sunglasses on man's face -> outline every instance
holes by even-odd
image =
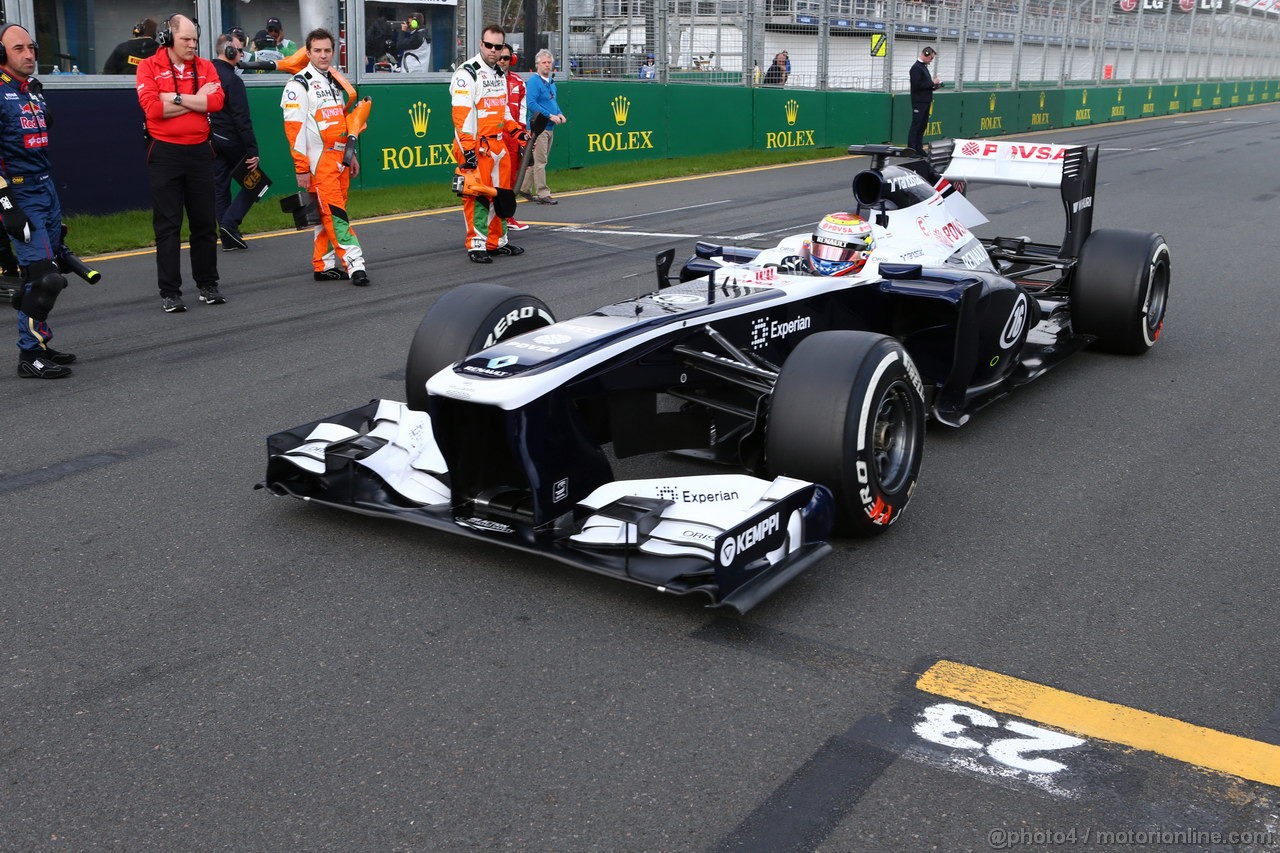
[[[497,59],[502,62],[509,62],[511,61],[511,57],[509,56],[501,56]]]
[[[481,45],[485,48],[491,50],[499,50],[505,47],[503,43],[492,44],[486,41],[481,40]]]

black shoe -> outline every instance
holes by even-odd
[[[72,353],[62,352],[46,347],[43,353],[44,358],[59,365],[69,365],[73,363],[77,360],[77,356]]]
[[[369,286],[371,282],[370,278],[364,270],[357,270],[351,274],[351,280],[353,285],[362,287]]]
[[[70,376],[72,371],[69,367],[55,363],[38,350],[22,350],[20,354],[17,371],[19,377],[24,378],[58,379]]]
[[[174,297],[162,297],[162,308],[167,313],[181,313],[186,311],[186,306],[179,295]]]
[[[519,192],[518,195],[522,198],[529,201],[536,201],[535,197],[531,193],[525,192]]]
[[[474,250],[468,252],[469,259],[474,263],[487,264],[492,264],[492,259],[487,252],[483,251]]]
[[[228,251],[245,250],[249,248],[247,243],[237,229],[229,228],[225,226],[220,226],[219,230],[221,241],[223,251]]]
[[[225,304],[227,300],[219,291],[216,285],[205,286],[198,288],[199,292],[199,301],[206,304],[213,305]]]
[[[517,256],[522,254],[526,251],[518,246],[509,243],[496,249],[488,250],[487,254],[495,256],[503,255],[512,256]]]
[[[547,196],[545,197],[538,197],[534,199],[537,203],[542,204],[553,205],[558,204],[558,201],[552,197]]]
[[[349,280],[350,276],[343,270],[336,268],[329,268],[322,271],[312,273],[315,281],[328,281]]]

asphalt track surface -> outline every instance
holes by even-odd
[[[1262,754],[1280,739],[1276,413],[1280,291],[1275,278],[1280,104],[1057,132],[1042,139],[1103,146],[1095,224],[1161,231],[1173,250],[1173,286],[1163,339],[1140,359],[1084,353],[955,430],[929,427],[922,483],[901,524],[873,542],[836,540],[834,554],[745,617],[428,530],[317,508],[260,491],[267,434],[383,397],[402,399],[404,353],[420,316],[442,292],[465,281],[498,280],[539,295],[563,318],[652,287],[652,255],[670,245],[687,255],[698,235],[763,246],[849,204],[853,159],[561,196],[558,207],[521,205],[526,255],[481,268],[466,261],[457,212],[360,224],[374,286],[311,282],[306,234],[251,239],[251,251],[219,256],[227,305],[200,306],[189,283],[187,314],[161,313],[151,254],[100,261],[104,283],[65,290],[54,313],[55,345],[81,355],[72,378],[54,383],[1,378],[0,498],[8,536],[0,583],[0,847],[7,850],[882,851],[1021,849],[1280,849],[1280,788],[1061,726],[1081,742],[1045,751],[999,748],[1000,740],[1047,737],[1031,711],[1024,719],[922,690],[920,674],[947,660],[1246,739]],[[1059,239],[1063,217],[1056,192],[977,187],[970,197],[994,220],[989,232]],[[627,464],[624,477],[706,470],[659,456]],[[1051,773],[1020,770],[1017,757],[1055,759]],[[1232,845],[1227,832],[1258,833]]]

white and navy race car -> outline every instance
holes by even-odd
[[[959,427],[977,410],[1087,346],[1131,354],[1145,353],[1160,336],[1170,280],[1169,248],[1158,233],[1091,229],[1097,148],[960,139],[933,145],[929,160],[890,146],[853,146],[848,151],[873,160],[853,181],[857,215],[872,223],[873,246],[856,273],[837,277],[810,274],[803,235],[762,251],[700,244],[678,276],[670,276],[674,250],[659,255],[656,291],[559,322],[541,300],[496,284],[472,284],[448,292],[426,313],[408,351],[405,402],[382,400],[269,436],[266,485],[272,492],[361,513],[396,518],[542,555],[570,565],[680,595],[702,593],[715,605],[745,612],[829,552],[829,532],[875,535],[898,523],[913,494],[922,460],[926,418]],[[1068,221],[1062,243],[974,235],[983,218],[958,189],[976,181],[1059,188]],[[616,481],[610,459],[677,450],[733,466],[740,472]]]

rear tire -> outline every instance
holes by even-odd
[[[835,331],[813,334],[801,342],[784,363],[771,398],[766,445],[770,472],[819,483],[832,490],[837,502],[837,530],[847,535],[868,536],[882,533],[897,520],[913,495],[923,455],[925,408],[919,374],[902,345],[890,337],[861,331]]]
[[[1161,234],[1125,229],[1103,229],[1090,234],[1082,249],[1073,281],[1071,307],[1073,327],[1076,333],[1097,336],[1095,347],[1108,352],[1137,355],[1147,352],[1158,339],[1161,332],[1167,304],[1171,269],[1169,248]]]
[[[410,409],[425,411],[427,401],[426,382],[439,371],[474,353],[500,341],[555,322],[553,315],[541,300],[502,285],[487,283],[475,283],[461,286],[444,294],[425,314],[412,340],[406,364],[406,402]]]

